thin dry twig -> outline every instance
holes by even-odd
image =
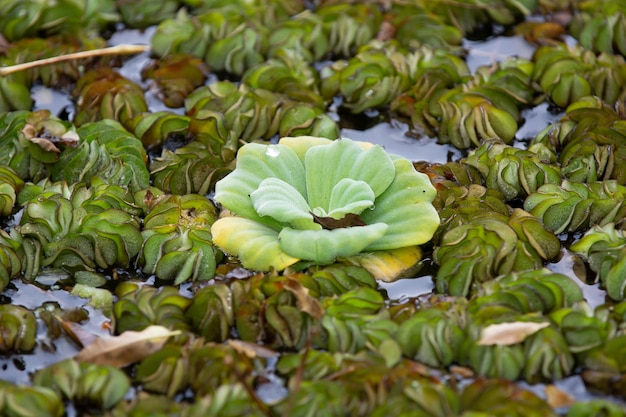
[[[0,67],[0,76],[5,76],[14,73],[41,66],[49,65],[70,60],[82,59],[100,56],[113,55],[124,55],[137,54],[149,50],[149,45],[139,45],[124,44],[120,45],[104,48],[73,53],[58,56],[5,67]]]

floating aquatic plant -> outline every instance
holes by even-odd
[[[124,123],[135,115],[148,110],[143,91],[140,86],[109,68],[101,68],[88,71],[77,82],[73,94],[77,102],[76,114],[73,122],[78,126],[104,119],[111,119]]]
[[[398,157],[390,157],[378,146],[359,144],[348,139],[334,141],[313,137],[282,138],[278,145],[247,144],[239,150],[236,170],[216,184],[215,199],[236,216],[220,218],[212,227],[214,242],[228,253],[237,254],[245,266],[255,270],[282,269],[301,260],[308,260],[320,264],[329,264],[337,259],[357,255],[362,252],[394,251],[428,242],[439,224],[439,218],[431,203],[436,191],[424,174],[417,173],[409,161]],[[380,276],[388,281],[396,276]]]
[[[130,381],[124,372],[114,367],[78,362],[72,359],[67,359],[40,370],[32,376],[34,386],[50,388],[66,399],[86,407],[104,410],[111,408],[123,399],[130,387]]]
[[[53,390],[43,387],[36,387],[16,385],[6,381],[0,380],[0,412],[4,415],[12,415],[19,416],[28,415],[46,417],[61,417],[66,414],[62,399]]]
[[[620,53],[626,56],[626,15],[619,1],[603,1],[601,2],[584,2],[579,5],[580,9],[580,13],[576,13],[573,18],[569,29],[571,33],[579,42],[584,48],[598,52],[613,53]]]
[[[24,307],[16,305],[6,304],[0,306],[0,322],[2,331],[0,333],[0,352],[4,354],[14,352],[29,352],[33,350],[36,344],[36,340],[37,324],[35,315],[29,310]]]
[[[481,172],[488,188],[500,190],[507,201],[520,197],[525,197],[545,184],[561,183],[561,173],[558,164],[546,162],[533,152],[529,150],[518,149],[504,143],[500,140],[485,140],[480,147],[470,152],[467,158],[466,163],[475,167]]]
[[[173,108],[179,107],[183,107],[185,98],[195,89],[201,86],[206,80],[209,69],[200,59],[190,54],[179,53],[179,54],[168,55],[161,60],[152,62],[149,66],[142,69],[142,78],[151,80],[157,89],[158,95],[162,100],[166,106]]]
[[[547,229],[557,234],[564,232],[584,231],[595,225],[603,226],[609,223],[621,224],[626,214],[623,207],[626,196],[626,187],[620,185],[614,180],[610,180],[583,184],[571,182],[566,180],[561,185],[553,184],[545,184],[527,197],[524,203],[524,208],[532,214],[541,219]]]
[[[547,230],[543,226],[535,217],[520,209],[515,209],[510,217],[493,212],[487,211],[476,216],[467,223],[451,229],[442,236],[440,245],[434,251],[435,260],[441,265],[435,281],[438,292],[459,296],[465,296],[472,293],[477,284],[511,272],[538,268],[547,260],[553,259],[558,255],[561,245],[556,236]]]
[[[609,223],[601,227],[596,225],[592,228],[578,241],[570,247],[571,250],[580,254],[587,260],[591,269],[598,274],[600,281],[605,287],[609,296],[615,300],[623,300],[626,296],[626,275],[623,271],[626,266],[626,261],[624,257],[626,250],[626,237],[623,230],[616,230],[613,223]]]
[[[133,203],[128,191],[118,186],[110,185],[94,177],[91,188],[79,183],[68,187],[60,186],[61,193],[53,183],[48,189],[35,185],[27,186],[23,191],[25,201],[24,212],[20,221],[19,232],[26,238],[30,238],[41,248],[42,262],[43,266],[52,266],[68,268],[72,272],[79,270],[94,268],[127,267],[139,251],[142,242],[137,215],[142,212]]]
[[[89,181],[94,177],[106,178],[108,183],[127,187],[133,192],[145,189],[149,186],[149,173],[146,165],[148,157],[141,141],[127,131],[115,120],[107,119],[97,122],[88,124],[78,129],[77,134],[81,140],[75,148],[70,148],[61,153],[58,160],[52,170],[51,178],[57,181],[64,180],[71,184],[82,181]]]
[[[165,286],[158,289],[148,286],[140,288],[136,285],[131,283],[126,283],[119,286],[116,292],[118,297],[113,307],[113,322],[115,331],[118,335],[128,330],[139,331],[156,324],[176,330],[187,330],[188,326],[183,313],[190,303],[189,299],[180,295],[174,287]]]
[[[5,113],[0,116],[0,145],[4,151],[0,156],[0,163],[8,166],[23,180],[38,181],[50,175],[51,168],[58,159],[62,149],[66,147],[73,148],[78,140],[78,136],[73,126],[53,116],[46,109],[34,112],[20,111]]]
[[[216,251],[213,246],[210,233],[208,229],[215,220],[217,212],[212,202],[203,196],[192,194],[182,196],[170,195],[159,197],[154,196],[151,192],[147,192],[144,201],[148,208],[148,213],[144,219],[143,241],[138,262],[145,273],[154,274],[161,279],[174,281],[177,285],[187,280],[210,279],[214,274],[215,268],[221,257],[221,253]]]

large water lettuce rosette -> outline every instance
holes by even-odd
[[[230,254],[237,255],[244,266],[256,270],[281,270],[302,260],[323,264],[331,263],[340,258],[363,265],[378,278],[392,281],[420,259],[419,245],[430,240],[439,224],[438,214],[431,203],[437,193],[427,176],[416,171],[410,161],[386,153],[380,146],[345,138],[334,141],[319,137],[303,136],[282,138],[278,144],[248,143],[239,150],[236,169],[216,184],[215,200],[234,215],[220,218],[212,227],[213,242]]]

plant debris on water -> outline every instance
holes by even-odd
[[[0,416],[389,416],[626,416],[626,7],[622,0],[398,0],[357,2],[346,0],[180,0],[150,1],[0,0]]]

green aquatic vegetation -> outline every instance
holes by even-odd
[[[361,113],[367,109],[378,108],[388,104],[397,96],[407,90],[411,84],[411,58],[406,56],[391,43],[373,42],[360,48],[357,54],[349,60],[340,60],[320,70],[321,82],[321,93],[327,100],[339,94],[343,97],[343,106],[349,109],[354,113]]]
[[[555,163],[547,163],[532,151],[520,149],[507,145],[499,140],[486,140],[476,149],[471,151],[465,161],[466,164],[474,166],[480,171],[488,188],[499,190],[508,202],[519,197],[524,198],[535,191],[544,184],[559,184],[562,178],[559,166]]]
[[[154,274],[160,279],[171,281],[176,285],[189,280],[208,280],[214,275],[216,264],[221,260],[221,255],[213,246],[212,237],[209,229],[217,217],[217,211],[214,205],[206,197],[194,194],[188,194],[183,196],[173,195],[158,197],[147,203],[148,211],[144,219],[143,229],[141,233],[143,241],[139,254],[138,263],[146,274]]]
[[[322,18],[316,14],[306,10],[294,16],[290,19],[278,22],[268,37],[268,49],[267,54],[270,58],[287,54],[300,56],[305,62],[311,62],[319,60],[329,53],[329,41],[324,32],[324,27]]]
[[[624,67],[624,60],[623,56],[604,53],[599,55],[578,46],[570,47],[563,45],[543,46],[536,50],[533,56],[534,67],[533,78],[553,103],[560,107],[565,108],[576,101],[588,95],[598,96],[606,102],[612,104],[626,96],[626,71]]]
[[[122,371],[111,366],[105,366],[76,361],[72,359],[67,359],[49,366],[36,372],[32,378],[34,387],[45,387],[53,390],[63,398],[74,402],[84,407],[105,410],[113,407],[124,398],[130,387],[129,377]]]
[[[6,304],[0,306],[0,322],[2,331],[0,333],[0,351],[4,354],[15,352],[31,352],[35,347],[36,343],[37,323],[36,318],[33,312],[21,306]]]
[[[75,129],[72,125],[53,116],[46,109],[34,112],[22,111],[11,112],[0,115],[0,145],[3,151],[0,157],[0,164],[6,165],[16,173],[21,179],[26,180],[38,181],[50,175],[53,165],[58,161],[61,150],[65,145],[71,147],[78,139]]]
[[[8,166],[0,165],[0,216],[7,216],[11,214],[17,199],[17,194],[20,192],[24,185],[24,181],[19,177],[15,171]]]
[[[190,118],[186,116],[172,113],[165,111],[160,112],[144,113],[135,116],[124,124],[126,129],[133,133],[141,142],[143,146],[148,152],[152,150],[161,148],[164,142],[174,137],[181,137],[186,139],[189,130],[190,122]]]
[[[166,19],[173,18],[179,7],[179,0],[168,0],[157,2],[152,2],[148,0],[140,0],[131,2],[123,2],[117,6],[122,22],[129,27],[144,29],[149,26],[157,24]]]
[[[579,254],[588,262],[590,267],[598,276],[602,285],[606,288],[607,294],[613,299],[619,301],[623,300],[626,296],[626,274],[622,273],[625,266],[624,256],[626,245],[626,237],[623,231],[615,229],[614,223],[609,223],[604,226],[595,226],[588,230],[583,237],[571,246],[570,250]]]
[[[626,196],[626,187],[620,185],[614,180],[581,184],[566,180],[561,184],[545,184],[527,197],[524,203],[524,208],[533,215],[541,219],[546,228],[554,233],[585,231],[594,225],[603,226],[609,223],[621,224],[626,214],[623,207]]]
[[[172,151],[164,149],[160,157],[154,158],[150,164],[150,174],[154,186],[167,193],[182,195],[193,193],[203,195],[214,189],[215,183],[231,171],[221,158],[214,155],[206,144],[198,142],[191,142],[190,144]]]
[[[329,45],[329,52],[341,56],[352,56],[357,49],[366,44],[375,37],[382,22],[382,16],[377,5],[373,3],[355,4],[336,4],[328,3],[319,7],[315,10],[316,14],[322,19],[325,33],[328,39]]]
[[[4,290],[9,283],[11,279],[16,277],[21,273],[27,277],[31,277],[38,272],[39,268],[38,260],[38,256],[28,256],[33,254],[26,249],[22,237],[14,228],[10,232],[0,231],[0,291]]]
[[[453,25],[463,32],[464,35],[468,35],[486,25],[496,24],[503,25],[511,25],[528,15],[537,7],[537,0],[531,0],[516,1],[506,0],[493,1],[481,0],[463,0],[457,3],[452,4],[444,1],[434,1],[432,2],[423,0],[416,2],[427,11],[439,16],[451,25]]]
[[[521,109],[533,102],[533,92],[531,76],[534,67],[532,62],[521,58],[509,58],[503,62],[481,67],[471,77],[464,62],[454,55],[438,53],[432,54],[423,48],[408,57],[409,61],[416,58],[420,64],[413,78],[415,83],[407,93],[397,96],[391,107],[402,115],[409,116],[415,130],[434,136],[436,131],[439,143],[450,143],[460,150],[479,145],[486,139],[498,138],[507,144],[512,141],[518,128]]]
[[[615,337],[615,321],[611,318],[600,308],[592,311],[590,307],[582,302],[567,308],[562,308],[551,313],[550,317],[559,328],[569,346],[569,350],[580,358],[584,359],[589,352],[602,346]]]
[[[445,367],[458,360],[458,348],[463,342],[465,337],[462,320],[454,310],[449,311],[433,308],[419,311],[399,326],[397,335],[397,339],[404,356],[433,367]]]
[[[560,153],[564,147],[571,141],[597,128],[606,127],[610,127],[614,122],[618,121],[620,117],[614,106],[611,106],[599,98],[594,96],[586,96],[567,107],[565,115],[556,123],[547,126],[532,139],[530,147],[539,144],[544,145],[554,153]]]
[[[575,14],[570,25],[570,31],[573,37],[575,37],[584,48],[598,52],[611,53],[620,53],[626,56],[626,15],[619,1],[604,1],[600,2],[582,2],[580,5],[580,12]]]
[[[583,301],[583,295],[579,286],[571,279],[565,275],[552,272],[545,268],[539,269],[514,272],[496,277],[494,280],[483,283],[477,292],[476,297],[471,300],[469,309],[477,315],[488,317],[491,313],[487,311],[486,305],[492,303],[496,308],[500,306],[510,310],[512,314],[521,314],[535,312],[549,313],[555,310],[572,306],[577,303]]]
[[[77,106],[74,122],[78,127],[90,122],[109,119],[116,120],[123,124],[134,116],[148,110],[143,91],[141,87],[109,68],[101,68],[88,71],[77,81],[73,94],[76,100]]]
[[[131,283],[125,283],[117,288],[116,293],[118,300],[114,303],[112,313],[114,329],[118,335],[126,331],[140,331],[151,325],[159,325],[178,330],[187,330],[189,327],[185,318],[184,313],[191,301],[187,298],[179,294],[176,288],[167,286],[157,288],[145,286],[141,287]]]
[[[252,88],[244,84],[238,86],[234,83],[225,81],[215,83],[195,90],[186,101],[186,113],[193,117],[190,127],[192,133],[197,132],[198,140],[206,143],[217,137],[216,143],[228,143],[233,151],[230,157],[234,158],[234,153],[240,140],[249,141],[260,139],[269,139],[275,135],[319,135],[333,139],[339,137],[338,125],[316,105],[295,101],[285,95],[272,92],[268,90]],[[224,160],[231,161],[224,155]]]
[[[623,14],[612,1],[576,2],[565,0],[446,0],[402,2],[251,0],[196,0],[91,4],[65,0],[18,3],[0,0],[8,45],[1,47],[0,67],[102,46],[110,35],[108,23],[125,19],[127,25],[159,24],[151,41],[152,54],[139,85],[122,87],[116,68],[125,58],[94,58],[58,63],[0,77],[0,110],[25,110],[0,114],[0,289],[2,342],[33,336],[31,348],[17,340],[0,359],[3,377],[19,379],[22,364],[60,391],[0,384],[0,414],[55,415],[76,412],[111,416],[171,414],[186,416],[292,415],[383,416],[556,416],[556,405],[521,388],[519,382],[547,384],[573,374],[602,395],[623,396],[626,319],[621,262],[626,239],[622,236],[625,122],[623,57],[617,55]],[[125,366],[123,373],[67,360],[36,371],[38,354],[49,363],[71,356],[75,342],[107,325],[100,313],[110,318],[117,343],[129,341],[124,332],[159,324],[176,332],[159,351]],[[380,147],[339,138],[342,128],[360,130],[385,121],[395,130],[409,123],[408,142],[445,153],[448,163],[412,162],[385,154]],[[521,33],[514,25],[532,14],[528,21],[545,18],[527,39],[549,45],[538,49],[533,59],[509,58],[498,43],[503,33]],[[75,93],[77,115],[73,123],[59,120],[46,111],[31,111],[31,92],[39,109],[50,88],[69,93],[83,74]],[[565,116],[532,139],[537,114],[561,111],[553,105],[568,107]],[[484,344],[483,336],[495,324],[516,335]],[[613,300],[604,302],[586,287],[595,277]],[[559,37],[577,33],[582,47],[555,46]],[[32,293],[50,300],[40,307],[9,310],[19,304],[30,306]],[[595,414],[616,411],[594,404],[569,412]],[[104,301],[72,313],[96,291]],[[146,112],[146,97],[151,106],[174,106],[173,111]],[[558,25],[555,11],[574,19],[569,27]],[[489,50],[474,41],[493,36]],[[384,133],[376,143],[389,144],[396,139]],[[92,69],[106,78],[94,87]],[[379,281],[418,276],[390,285]],[[29,22],[15,19],[27,7]],[[71,106],[61,116],[72,118]],[[492,63],[473,69],[478,61]]]
[[[141,73],[144,80],[149,79],[158,90],[158,95],[166,106],[172,108],[184,107],[184,99],[194,90],[205,83],[209,69],[200,59],[190,54],[180,53],[179,54],[169,55],[158,61],[151,62],[148,66],[143,68]]]
[[[62,399],[52,390],[44,387],[36,387],[17,385],[6,381],[0,380],[0,413],[7,415],[24,416],[28,415],[46,417],[61,417],[66,414]]]
[[[427,46],[436,50],[445,50],[453,52],[457,52],[462,42],[463,36],[459,29],[445,22],[445,17],[427,12],[422,7],[417,7],[402,5],[394,3],[391,10],[393,18],[391,22],[396,30],[395,37],[404,48],[411,50],[416,50],[423,46]]]
[[[51,178],[56,181],[63,180],[71,184],[83,181],[89,181],[94,177],[106,178],[108,183],[128,187],[132,192],[146,189],[149,185],[149,175],[147,167],[147,155],[141,141],[127,131],[115,120],[106,119],[98,122],[88,124],[79,128],[76,133],[81,140],[76,148],[66,148],[60,155],[51,172]]]
[[[410,117],[412,128],[431,136],[435,136],[434,130],[438,125],[437,116],[438,112],[437,103],[437,97],[463,82],[465,78],[470,76],[470,72],[465,61],[455,54],[439,49],[434,49],[427,47],[421,47],[412,52],[411,60],[414,64],[414,73],[411,85],[408,90],[395,97],[390,104],[390,110],[404,117]]]
[[[531,76],[534,66],[530,61],[519,58],[510,58],[500,63],[477,69],[472,78],[449,90],[434,96],[436,102],[432,115],[440,119],[437,129],[440,143],[450,143],[461,150],[472,146],[479,146],[484,139],[497,138],[508,144],[512,141],[518,128],[521,107],[530,104],[532,97]]]
[[[52,2],[33,0],[22,1],[18,0],[7,0],[0,3],[0,32],[6,38],[11,41],[27,37],[34,37],[38,35],[48,36],[59,33],[66,35],[74,35],[85,30],[94,32],[102,29],[107,25],[118,21],[119,17],[113,0],[96,1],[92,0],[80,2],[67,0],[56,1]]]
[[[68,189],[69,193],[65,195],[52,191],[26,201],[18,231],[26,238],[32,239],[35,244],[41,247],[42,266],[64,267],[71,272],[93,268],[128,267],[139,251],[142,241],[139,226],[138,211],[127,198],[132,198],[126,191],[117,186],[92,181],[92,188],[79,183]],[[27,185],[23,192],[30,195],[34,194]]]
[[[25,38],[9,44],[1,60],[4,64],[9,65],[26,63],[40,59],[52,58],[61,55],[78,52],[98,49],[106,47],[106,43],[103,38],[95,36],[88,36],[82,33],[71,39],[61,35],[51,36],[44,38]],[[86,70],[109,65],[109,61],[105,58],[94,57],[85,61],[67,61],[55,64],[33,68],[20,73],[25,76],[24,87],[30,87],[33,83],[40,82],[49,87],[56,88],[70,88],[81,76]],[[14,74],[8,78],[18,75]]]
[[[229,253],[237,254],[244,265],[252,269],[263,270],[274,268],[281,270],[303,259],[322,264],[331,263],[339,257],[350,257],[365,251],[395,250],[425,243],[431,238],[439,223],[439,218],[431,204],[435,191],[425,175],[416,172],[408,160],[387,156],[380,147],[360,145],[348,139],[332,142],[327,139],[312,137],[282,138],[278,145],[249,144],[239,149],[236,171],[217,183],[215,199],[237,216],[220,218],[212,228],[215,243]],[[319,221],[347,221],[358,217],[364,226],[349,226],[324,227]],[[324,170],[329,174],[322,177],[315,174]],[[381,278],[394,279],[390,276]]]
[[[553,259],[559,254],[561,245],[556,236],[547,230],[535,217],[520,209],[515,209],[509,217],[497,213],[487,212],[472,219],[467,223],[451,229],[442,236],[440,244],[434,251],[434,257],[440,268],[437,274],[436,285],[437,291],[457,296],[466,296],[474,291],[476,285],[502,274],[542,267],[543,261]]]
[[[597,399],[586,401],[573,403],[567,413],[567,417],[598,417],[602,416],[611,417],[621,417],[626,411],[623,407],[606,400]]]
[[[262,63],[251,68],[244,73],[242,77],[242,82],[253,89],[257,89],[262,88],[276,93],[283,94],[293,100],[303,103],[309,103],[319,108],[323,108],[325,104],[319,94],[319,77],[317,71],[306,61],[290,51],[283,51]]]

